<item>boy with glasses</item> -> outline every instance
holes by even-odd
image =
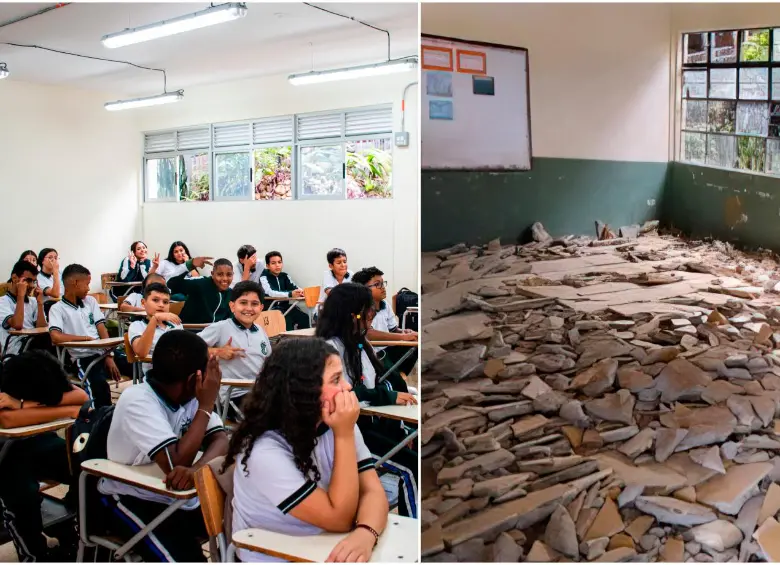
[[[9,336],[9,332],[13,330],[32,329],[36,327],[46,327],[47,323],[44,312],[44,294],[37,284],[37,276],[38,270],[36,266],[26,261],[19,261],[12,268],[11,285],[7,293],[0,298],[0,352],[3,358],[10,355],[18,355],[24,338],[20,336]]]

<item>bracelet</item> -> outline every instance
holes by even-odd
[[[208,418],[210,419],[212,415],[212,413],[206,411],[206,410],[200,408],[199,407],[198,412],[202,412],[207,415]]]
[[[369,525],[361,523],[356,523],[354,527],[355,531],[356,530],[360,528],[368,530],[375,538],[375,541],[374,546],[375,548],[378,543],[379,537],[379,533]]]

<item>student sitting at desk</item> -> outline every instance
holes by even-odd
[[[238,262],[233,265],[233,278],[231,286],[234,286],[240,282],[250,280],[258,283],[260,279],[260,273],[257,269],[257,254],[254,246],[248,244],[241,246],[237,252]]]
[[[38,269],[29,262],[19,261],[13,266],[11,278],[11,285],[7,293],[0,298],[0,352],[3,358],[10,355],[17,355],[20,351],[24,338],[20,336],[9,336],[9,331],[13,330],[32,329],[36,327],[46,327],[46,319],[44,313],[43,293],[37,285],[36,273]]]
[[[255,322],[263,309],[263,288],[253,281],[242,281],[233,287],[229,306],[232,313],[231,318],[209,325],[199,335],[210,348],[210,353],[218,356],[223,378],[241,379],[255,381],[266,359],[271,353],[271,345],[265,330]],[[227,396],[229,386],[221,386],[220,399],[223,404],[230,401],[239,408],[247,390],[234,387],[229,400]],[[229,420],[235,420],[237,414],[231,405],[227,413]]]
[[[38,285],[43,292],[46,311],[48,314],[48,308],[62,296],[61,277],[58,254],[56,250],[52,248],[44,248],[39,253],[37,263],[40,269],[37,277]]]
[[[155,283],[165,286],[166,284],[164,277],[157,273],[150,273],[144,280],[142,284],[140,293],[132,293],[124,299],[119,307],[119,311],[124,312],[145,312],[146,310],[142,304],[144,291],[148,285]]]
[[[388,502],[374,467],[374,461],[356,424],[360,409],[358,401],[342,374],[342,366],[337,351],[320,339],[303,338],[283,340],[268,359],[245,404],[245,417],[232,437],[222,472],[234,463],[233,532],[253,527],[289,535],[315,535],[325,532],[352,532],[334,548],[327,561],[344,562],[367,562],[387,522]],[[238,554],[242,561],[280,561],[270,556],[241,549]]]
[[[188,271],[186,263],[190,258],[190,253],[188,247],[182,241],[175,241],[170,247],[167,257],[160,262],[160,266],[157,270],[157,274],[163,276],[166,282],[171,278],[188,272],[193,276],[199,276],[197,270],[193,269]]]
[[[384,273],[374,266],[358,271],[353,277],[352,282],[362,284],[370,290],[373,298],[375,314],[371,326],[367,332],[367,338],[371,341],[417,341],[418,333],[411,330],[402,330],[390,304],[387,299],[386,283],[383,278]],[[391,346],[387,347],[376,347],[375,351],[380,352],[384,351],[382,358],[383,365],[387,371],[405,355],[409,352],[409,347],[399,346]],[[397,369],[403,373],[409,374],[417,361],[417,354],[415,350]]]
[[[194,333],[174,329],[161,336],[153,354],[153,366],[145,381],[124,391],[116,405],[108,435],[107,454],[109,460],[125,465],[146,465],[155,462],[166,475],[166,484],[171,490],[193,489],[193,473],[209,461],[227,452],[228,442],[221,419],[213,410],[221,379],[219,365],[215,357],[209,358],[206,344]],[[160,525],[132,550],[147,561],[205,562],[201,544],[207,533],[197,498],[193,498]],[[101,479],[98,485],[112,531],[127,541],[140,530],[137,520],[147,524],[175,501],[171,498],[108,479]],[[202,447],[205,452],[196,463],[195,458]]]
[[[341,283],[350,281],[353,273],[348,270],[347,257],[346,252],[342,249],[338,248],[334,248],[327,253],[328,269],[324,273],[318,303],[324,303],[331,290]]]
[[[179,317],[174,314],[170,313],[170,290],[162,283],[157,282],[146,285],[141,303],[148,317],[144,320],[137,320],[131,323],[128,329],[128,334],[132,349],[136,356],[140,358],[150,357],[154,350],[155,346],[162,335],[169,330],[183,329]],[[152,368],[151,364],[145,362],[141,367],[145,375]]]
[[[380,383],[376,381],[383,373],[383,368],[366,336],[374,314],[373,301],[370,291],[364,286],[352,283],[345,283],[333,288],[322,310],[316,329],[316,336],[327,340],[340,354],[344,370],[344,375],[360,401],[368,401],[372,406],[417,404],[415,397],[409,393],[405,381],[394,373]],[[387,469],[400,477],[399,504],[399,514],[416,518],[416,476],[418,457],[417,452],[405,447],[384,465]],[[361,418],[359,423],[362,434],[372,453],[385,454],[407,436],[405,429],[396,421],[384,419]]]
[[[142,282],[149,273],[155,273],[159,265],[159,253],[155,257],[154,263],[148,257],[148,249],[144,242],[140,241],[136,241],[131,246],[127,257],[124,258],[120,264],[117,276],[117,282]],[[129,287],[112,287],[109,292],[112,299],[116,302],[118,296],[123,296]]]
[[[73,525],[58,532],[59,547],[49,548],[43,533],[41,507],[40,482],[46,480],[69,484],[72,480],[68,459],[68,448],[65,441],[54,432],[47,432],[12,443],[0,468],[0,498],[5,526],[14,544],[19,562],[75,562],[77,538]],[[63,369],[54,357],[44,351],[29,351],[7,361],[3,368],[2,391],[0,395],[0,415],[15,415],[20,412],[33,411],[40,407],[66,406],[81,407],[88,399],[87,393],[70,384]],[[72,533],[71,540],[64,537],[67,531]],[[7,423],[0,418],[3,427],[8,427]],[[66,498],[66,502],[77,503]]]
[[[210,277],[187,278],[187,273],[183,273],[168,280],[168,286],[173,294],[181,294],[186,296],[186,301],[180,315],[181,321],[186,324],[197,323],[201,324],[221,321],[230,318],[229,302],[230,298],[230,286],[233,279],[233,270],[231,262],[226,259],[219,259],[214,262]],[[212,264],[205,258],[197,258],[187,261],[187,269],[201,268],[206,264]]]
[[[49,311],[49,331],[52,342],[55,346],[69,342],[82,342],[109,338],[108,332],[105,326],[105,318],[96,299],[89,295],[91,276],[89,269],[77,264],[73,264],[66,267],[63,273],[64,293],[62,300],[56,303]],[[110,352],[102,363],[98,363],[89,373],[86,380],[87,392],[93,400],[95,408],[112,404],[108,379],[118,382],[122,379],[114,359],[114,353]],[[67,351],[75,361],[80,372],[86,370],[90,363],[103,353],[99,350],[84,348],[72,348]]]
[[[283,261],[281,253],[277,251],[271,251],[265,255],[266,268],[261,272],[260,281],[266,297],[265,308],[269,309],[273,299],[282,298],[303,298],[305,292],[296,285],[288,274],[283,271]],[[297,304],[286,316],[286,325],[287,331],[310,328],[309,315],[297,308]],[[292,304],[287,301],[281,301],[276,303],[273,308],[285,312]]]
[[[32,264],[38,268],[39,266],[38,259],[38,255],[32,250],[25,250],[20,256],[18,261],[25,261]]]

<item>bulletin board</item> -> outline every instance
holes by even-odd
[[[526,49],[423,34],[421,38],[422,162],[422,169],[473,170],[529,170],[531,166],[531,143],[528,53]]]

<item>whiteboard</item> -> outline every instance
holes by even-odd
[[[501,170],[530,170],[531,161],[530,107],[528,92],[528,52],[523,49],[428,35],[421,36],[422,169]]]

